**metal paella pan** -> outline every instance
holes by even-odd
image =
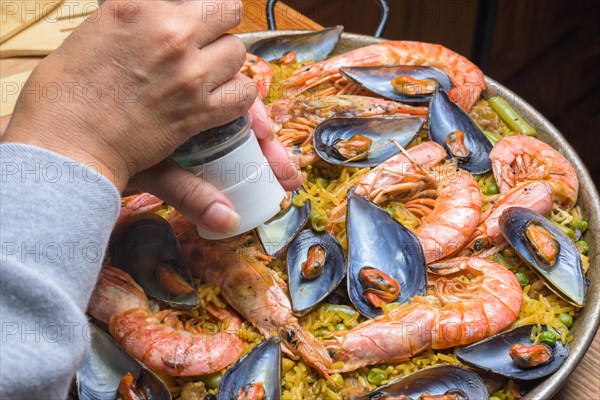
[[[552,397],[566,381],[583,357],[594,337],[600,323],[600,270],[596,267],[600,260],[600,199],[593,182],[584,165],[575,152],[556,128],[542,115],[526,102],[513,92],[490,78],[486,76],[487,90],[481,95],[487,98],[498,95],[503,97],[517,112],[535,128],[542,140],[561,152],[574,166],[580,183],[578,204],[588,219],[590,227],[586,234],[586,239],[589,245],[590,269],[587,275],[590,284],[586,301],[587,305],[580,311],[571,330],[574,340],[569,344],[570,350],[570,355],[562,367],[554,374],[530,387],[523,399],[547,399]],[[385,41],[375,37],[357,34],[343,33],[340,41],[337,45],[332,54],[337,55],[361,47]],[[306,33],[308,31],[263,31],[242,34],[238,35],[248,48],[254,43],[260,40],[281,35]]]

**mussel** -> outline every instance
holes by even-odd
[[[537,274],[541,277],[548,287],[568,302],[578,307],[583,307],[585,301],[586,281],[578,249],[568,236],[564,233],[551,221],[529,209],[518,207],[512,207],[505,210],[499,219],[501,232],[508,242]]]
[[[289,246],[287,254],[289,292],[293,311],[301,315],[306,313],[323,300],[334,291],[343,279],[346,273],[345,257],[341,246],[335,237],[326,231],[317,233],[308,229],[299,233]],[[310,253],[315,251],[320,246],[324,254],[321,272],[317,277],[307,277],[303,265],[307,268],[307,258],[315,255]],[[312,260],[319,262],[320,260]]]
[[[445,147],[450,157],[455,159],[460,167],[474,174],[482,174],[491,170],[491,163],[489,157],[492,145],[474,121],[456,104],[449,99],[445,91],[437,89],[431,97],[429,113],[429,135],[432,140]]]
[[[370,289],[361,283],[361,270],[366,267],[375,268],[397,282],[400,288],[400,292],[395,302],[404,303],[416,295],[425,295],[427,283],[425,260],[422,248],[416,236],[405,227],[394,219],[384,210],[365,198],[356,194],[353,189],[348,194],[348,205],[346,226],[348,239],[348,259],[347,280],[348,292],[350,299],[360,313],[370,318],[381,314],[381,309],[375,307],[366,297],[364,291]]]
[[[302,207],[294,206],[291,201],[298,191],[294,191],[285,196],[289,201],[282,202],[282,211],[264,224],[256,228],[257,234],[267,254],[274,257],[279,256],[287,247],[289,243],[293,240],[306,224],[310,216],[310,201],[305,201]]]
[[[247,52],[257,55],[267,61],[273,61],[278,60],[292,52],[296,52],[296,61],[300,62],[311,61],[318,62],[326,59],[335,47],[339,40],[343,31],[343,25],[317,31],[293,35],[284,35],[271,37],[260,40],[251,45]]]
[[[194,308],[198,306],[199,302],[193,278],[185,260],[173,229],[165,219],[155,214],[145,213],[130,219],[117,227],[111,239],[110,253],[113,266],[122,269],[132,276],[150,297],[157,299],[177,308]]]
[[[459,400],[476,400],[487,399],[489,396],[485,384],[479,376],[474,372],[458,366],[448,365],[440,365],[421,370],[398,379],[378,388],[367,394],[356,397],[355,400],[372,400],[397,399],[403,399],[401,398],[416,400],[430,398],[445,395],[455,397],[447,397]]]
[[[160,400],[171,400],[171,395],[166,385],[150,370],[130,355],[107,334],[94,324],[90,324],[89,328],[91,343],[91,348],[87,356],[76,371],[76,383],[79,400],[115,400],[120,385],[126,384],[129,388],[141,394],[145,394],[146,398]]]
[[[551,347],[552,357],[536,366],[524,364],[520,365],[511,358],[510,351],[513,346],[518,345],[526,346],[533,350],[531,338],[532,328],[538,325],[526,325],[496,335],[467,347],[457,350],[456,355],[460,361],[470,366],[503,376],[507,378],[521,380],[532,380],[542,378],[555,372],[562,366],[569,354],[568,344],[564,344],[559,340]],[[548,327],[542,324],[542,331],[547,331]]]
[[[281,358],[280,341],[279,337],[275,336],[261,343],[231,366],[223,376],[219,385],[217,398],[220,400],[227,400],[236,399],[250,392],[255,393],[264,393],[264,400],[279,400],[281,388]]]
[[[315,128],[313,139],[314,147],[318,155],[328,163],[352,167],[374,167],[401,151],[397,144],[404,147],[412,142],[423,125],[423,119],[412,117],[372,117],[370,118],[332,118],[324,121]]]
[[[433,91],[440,87],[447,92],[452,88],[452,82],[446,73],[442,70],[434,67],[424,66],[402,65],[398,66],[378,66],[356,67],[342,67],[340,71],[347,79],[364,88],[383,97],[394,101],[407,102],[428,102]]]

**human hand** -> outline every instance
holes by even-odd
[[[234,0],[220,2],[202,1],[183,2],[160,0],[149,2],[129,2],[107,1],[102,8],[103,17],[91,18],[75,30],[62,46],[44,60],[33,73],[24,88],[26,94],[40,89],[56,87],[60,95],[48,102],[45,95],[28,102],[27,95],[22,96],[7,129],[4,141],[26,143],[49,149],[85,164],[94,166],[122,191],[133,176],[140,172],[137,187],[154,193],[177,207],[194,222],[217,231],[233,230],[240,221],[228,200],[213,187],[166,161],[148,170],[166,157],[178,146],[194,134],[230,121],[244,114],[256,99],[256,87],[250,79],[238,73],[245,58],[245,48],[239,39],[223,33],[238,25],[241,15],[241,2]],[[272,136],[264,110],[256,102],[253,111],[255,131],[268,160],[281,166],[273,169],[285,188],[290,189],[299,185],[301,178],[299,172],[285,179],[283,175],[289,164],[284,150],[277,140],[267,140]],[[101,93],[101,98],[90,99],[89,88]],[[223,8],[219,14],[214,13],[215,5]],[[206,15],[207,6],[212,7],[211,15]],[[130,16],[132,3],[136,12]]]
[[[5,141],[28,143],[49,149],[86,164],[93,164],[122,191],[130,177],[164,159],[179,145],[198,132],[233,120],[247,111],[256,98],[256,88],[252,80],[238,73],[245,59],[245,47],[239,39],[224,33],[239,24],[242,11],[241,2],[237,0],[213,1],[107,1],[100,9],[99,16],[91,16],[75,30],[63,44],[39,64],[26,84],[4,137]],[[35,98],[26,94],[39,92],[43,88],[44,92]],[[108,172],[118,169],[119,175]]]
[[[238,215],[230,212],[232,205],[225,195],[212,185],[186,170],[181,168],[173,161],[168,159],[149,169],[138,174],[132,179],[130,187],[134,192],[142,191],[151,193],[173,206],[195,224],[211,230],[224,232],[237,230],[240,222]],[[275,175],[285,190],[293,190],[301,185],[303,178],[298,166],[290,162],[287,151],[273,132],[269,123],[266,109],[259,99],[250,109],[253,121],[252,127],[258,139],[263,153],[270,163]]]

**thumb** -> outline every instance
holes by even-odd
[[[236,213],[227,197],[215,187],[192,173],[180,167],[173,160],[167,159],[154,166],[137,174],[131,183],[141,190],[155,195],[171,205],[195,224],[212,231],[225,233],[236,231],[240,225],[240,216]]]

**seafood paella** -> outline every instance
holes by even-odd
[[[76,375],[79,398],[96,398],[103,389],[93,373],[106,367],[113,372],[111,398],[240,399],[519,399],[531,384],[556,372],[569,355],[570,329],[585,301],[589,263],[585,233],[589,225],[577,202],[579,183],[573,166],[561,153],[537,138],[537,133],[501,96],[486,97],[484,74],[465,58],[440,45],[396,40],[361,48],[330,58],[342,29],[334,28],[320,32],[266,40],[251,46],[242,72],[253,78],[268,109],[274,131],[306,176],[301,190],[287,194],[278,215],[252,232],[219,242],[201,240],[194,226],[169,205],[147,193],[125,198],[106,262],[87,311],[95,322],[92,354],[114,353],[114,357],[88,357]]]

